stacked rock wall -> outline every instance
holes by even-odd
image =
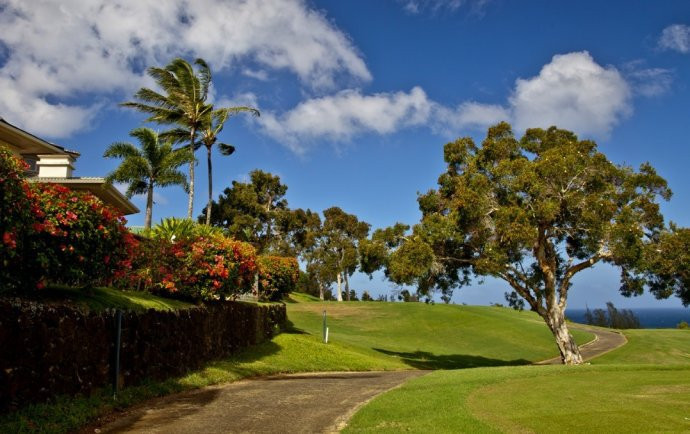
[[[61,305],[53,306],[18,300],[0,300],[0,412],[30,403],[42,402],[58,395],[88,394],[94,389],[113,385],[114,376],[116,325],[116,311],[88,312]],[[146,379],[162,380],[201,367],[205,362],[226,356],[246,347],[260,343],[271,337],[277,328],[282,327],[286,320],[285,306],[281,304],[263,305],[239,302],[224,302],[174,311],[123,312],[122,318],[119,384],[125,386],[137,384]]]

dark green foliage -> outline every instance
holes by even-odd
[[[614,306],[612,302],[606,302],[606,310],[602,309],[596,309],[592,312],[588,307],[585,313],[586,324],[619,329],[636,329],[641,327],[639,320],[630,309],[623,309],[619,310]]]
[[[525,304],[524,300],[514,291],[509,293],[507,292],[503,294],[509,306],[516,310],[520,311],[524,310]]]
[[[364,290],[362,294],[361,300],[364,301],[374,301],[374,300],[371,296],[367,290]]]
[[[250,172],[250,183],[244,183],[233,181],[231,188],[226,188],[216,201],[212,202],[211,221],[212,225],[225,228],[231,237],[252,243],[260,254],[269,253],[276,253],[285,254],[289,244],[290,230],[300,225],[293,224],[284,214],[290,214],[287,201],[284,197],[287,191],[288,187],[280,182],[279,177],[257,169]],[[286,234],[280,230],[285,228],[289,229]],[[199,221],[204,221],[205,217],[200,215]]]
[[[686,321],[681,321],[677,326],[678,329],[682,329],[686,330],[690,328],[690,327]]]

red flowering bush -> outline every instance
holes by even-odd
[[[254,247],[247,243],[236,241],[220,235],[176,237],[172,241],[166,237],[156,237],[142,241],[139,251],[134,260],[133,269],[128,285],[174,297],[195,300],[223,300],[251,290],[256,270],[256,255]]]
[[[259,298],[263,301],[279,301],[287,294],[294,290],[299,276],[299,265],[297,259],[292,257],[264,256],[259,256],[257,261],[258,265],[259,279]]]
[[[125,221],[120,213],[105,205],[92,194],[72,191],[64,186],[53,184],[28,184],[24,177],[24,166],[7,151],[0,150],[0,206],[2,210],[0,217],[0,232],[3,236],[0,251],[0,260],[2,264],[0,291],[11,291],[21,289],[42,288],[47,282],[74,285],[91,285],[105,283],[123,273],[130,265],[130,259],[137,242],[124,226]]]
[[[30,196],[30,186],[24,178],[24,173],[27,167],[25,163],[12,155],[6,148],[0,146],[0,286],[0,293],[22,287],[22,277],[32,275],[38,270],[22,259],[27,255],[26,234],[31,229],[32,219],[32,202]]]
[[[120,212],[106,206],[96,197],[89,193],[73,191],[63,186],[55,184],[36,184],[35,189],[35,200],[38,206],[34,211],[35,221],[33,225],[34,234],[32,241],[35,257],[43,271],[43,278],[51,282],[73,285],[84,285],[102,283],[109,283],[111,279],[125,273],[131,266],[131,256],[134,252],[137,242],[125,226],[126,221]]]

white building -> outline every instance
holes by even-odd
[[[14,154],[22,159],[29,165],[28,176],[29,182],[44,182],[61,184],[73,190],[87,190],[99,198],[105,203],[118,209],[125,215],[138,213],[139,209],[114,187],[106,183],[103,177],[73,177],[74,164],[80,154],[48,142],[29,133],[11,124],[0,118],[0,146],[5,146]]]

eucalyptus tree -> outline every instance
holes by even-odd
[[[150,115],[147,121],[167,125],[175,125],[183,129],[186,133],[190,152],[192,156],[189,165],[189,191],[187,217],[191,219],[193,215],[193,208],[195,181],[195,161],[194,154],[198,132],[202,126],[204,120],[212,110],[212,106],[206,102],[211,81],[211,71],[204,59],[198,59],[193,63],[198,67],[197,71],[185,59],[177,58],[164,67],[150,67],[147,72],[161,89],[163,93],[147,88],[141,88],[133,95],[137,101],[121,103],[125,107],[130,107]]]
[[[687,306],[690,301],[688,262],[689,233],[686,228],[666,227],[657,199],[670,199],[671,192],[666,183],[648,163],[642,164],[638,170],[611,163],[592,140],[580,140],[571,132],[556,128],[527,130],[521,141],[515,138],[509,124],[501,123],[489,129],[486,139],[478,147],[470,137],[445,144],[444,158],[448,168],[438,179],[439,188],[418,197],[422,218],[392,251],[386,272],[393,281],[403,284],[416,284],[420,293],[466,285],[475,277],[490,276],[504,280],[545,321],[555,338],[563,364],[578,364],[583,362],[578,347],[568,330],[564,315],[574,275],[601,262],[621,269],[620,292],[625,296],[641,294],[645,286],[659,299],[677,294]]]
[[[256,116],[260,115],[259,111],[253,108],[244,106],[214,109],[205,112],[202,118],[201,124],[198,130],[199,134],[199,139],[195,146],[195,151],[202,146],[206,147],[207,155],[208,200],[206,208],[206,225],[210,225],[213,196],[212,157],[212,152],[213,146],[217,144],[221,154],[227,156],[232,155],[235,151],[235,146],[224,143],[217,143],[219,135],[222,131],[226,122],[230,116],[243,112],[248,112]],[[183,143],[187,141],[189,137],[188,131],[183,128],[176,128],[161,134],[165,137],[177,143]]]
[[[131,131],[129,135],[139,140],[139,147],[127,142],[117,142],[110,144],[103,157],[123,159],[120,165],[106,177],[106,181],[110,183],[115,182],[127,183],[126,197],[131,197],[136,194],[146,194],[146,203],[145,226],[147,230],[151,228],[154,186],[164,187],[172,185],[180,185],[187,191],[189,187],[185,175],[177,170],[181,165],[191,162],[193,157],[187,149],[174,151],[170,142],[161,143],[156,132],[148,128],[138,128]]]
[[[359,243],[368,236],[370,225],[358,219],[355,215],[346,213],[338,207],[332,207],[323,211],[324,219],[318,247],[316,249],[316,255],[320,263],[335,276],[337,284],[337,300],[342,302],[342,284],[344,280],[346,296],[350,300],[349,277],[356,271],[359,261]]]

